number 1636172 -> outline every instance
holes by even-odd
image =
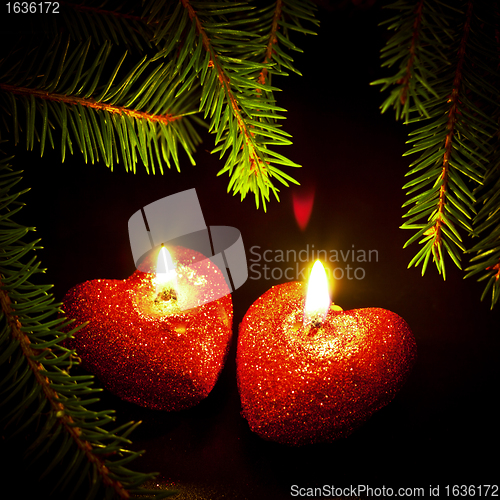
[[[59,2],[42,1],[40,2],[10,2],[6,3],[7,11],[8,14],[59,14]]]

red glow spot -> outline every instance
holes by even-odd
[[[303,190],[292,192],[293,206],[294,214],[298,225],[301,230],[304,231],[308,224],[312,211],[314,202],[315,192],[315,187],[310,187]]]

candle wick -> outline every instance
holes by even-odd
[[[306,336],[310,337],[314,337],[315,336],[321,331],[322,323],[320,322],[312,322],[306,329]]]
[[[171,287],[165,287],[158,293],[155,299],[155,303],[158,303],[162,301],[167,301],[172,300],[176,301],[178,297],[177,298],[177,293],[175,289]]]
[[[314,318],[311,322],[311,328],[316,328],[314,329],[320,328],[323,322],[318,318]]]
[[[305,322],[305,326],[309,329],[313,328],[314,329],[320,328],[323,323],[324,318],[322,314],[320,313],[316,313],[308,318]]]

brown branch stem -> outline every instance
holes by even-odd
[[[256,152],[253,143],[252,134],[245,123],[243,118],[236,98],[230,87],[230,80],[223,69],[217,61],[217,58],[206,32],[203,27],[201,22],[189,0],[180,0],[184,8],[187,9],[190,19],[195,22],[197,31],[202,37],[203,47],[210,55],[209,67],[213,68],[217,73],[218,79],[224,90],[236,118],[239,130],[243,134],[245,142],[251,151],[250,154],[251,169],[255,175],[259,173],[265,177],[267,176],[267,171],[261,167],[262,163]]]
[[[282,10],[283,0],[276,0],[276,4],[272,22],[270,35],[266,50],[266,56],[265,54],[264,64],[265,64],[271,61],[273,56],[273,45],[277,44],[278,40],[276,34],[278,30],[278,22],[281,16]],[[267,68],[264,68],[261,72],[259,76],[259,83],[264,84],[266,83],[268,72]]]
[[[44,368],[42,364],[33,360],[33,357],[38,356],[43,352],[32,347],[29,337],[22,330],[22,326],[12,307],[11,300],[4,287],[0,276],[0,304],[5,316],[10,329],[12,339],[18,341],[27,362],[35,378],[36,382],[41,386],[46,398],[49,402],[61,425],[63,425],[66,432],[70,434],[76,444],[85,454],[88,461],[94,464],[102,478],[105,485],[113,488],[120,498],[129,499],[130,495],[120,482],[113,479],[109,476],[110,472],[103,461],[93,452],[92,446],[88,441],[81,439],[81,429],[74,425],[74,419],[64,412],[65,408],[61,402],[58,393],[50,387],[50,380],[43,374]]]
[[[82,98],[73,96],[69,96],[62,94],[52,93],[42,90],[23,87],[19,87],[6,84],[0,84],[0,90],[6,91],[16,95],[27,96],[33,96],[36,98],[54,102],[64,103],[68,105],[80,105],[83,107],[101,110],[111,113],[123,115],[142,120],[146,120],[153,123],[158,122],[165,124],[169,124],[177,120],[182,118],[182,116],[175,116],[170,114],[160,115],[155,115],[148,113],[131,109],[121,106],[117,106],[99,102],[91,98]]]
[[[496,270],[496,273],[494,273],[495,279],[497,282],[500,278],[500,261],[499,263],[493,266],[490,266],[485,269],[488,270]]]
[[[473,2],[469,0],[468,7],[464,24],[462,39],[459,48],[457,66],[453,83],[453,87],[448,101],[451,105],[448,114],[447,128],[448,132],[445,141],[445,151],[443,157],[441,177],[443,182],[440,188],[436,222],[434,228],[435,235],[434,240],[434,247],[440,246],[441,240],[441,227],[445,224],[442,216],[445,207],[449,173],[449,162],[453,145],[453,140],[457,118],[458,107],[460,102],[459,94],[462,80],[462,73],[468,37],[470,30],[470,26]]]
[[[420,0],[417,6],[415,11],[416,15],[413,25],[413,32],[412,39],[409,50],[410,56],[407,63],[405,76],[397,81],[397,83],[402,85],[400,96],[400,100],[402,105],[406,103],[409,84],[410,80],[412,76],[412,69],[415,57],[415,49],[419,35],[419,30],[422,19],[422,13],[424,4],[424,0]]]

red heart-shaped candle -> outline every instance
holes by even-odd
[[[301,445],[320,442],[330,442],[340,437],[346,437],[376,411],[391,401],[404,383],[416,359],[416,346],[414,338],[406,322],[395,313],[379,308],[369,308],[347,311],[331,306],[320,328],[310,329],[303,326],[303,316],[306,286],[298,281],[272,287],[251,306],[240,325],[237,352],[237,376],[242,406],[242,413],[255,433],[266,439],[293,445]]]
[[[171,247],[170,252],[177,265],[178,300],[159,300],[154,280],[155,272],[136,271],[126,280],[94,280],[77,285],[68,292],[63,301],[65,316],[76,320],[76,324],[90,322],[65,343],[66,347],[75,349],[83,367],[98,377],[107,389],[124,400],[149,408],[161,410],[181,410],[195,405],[208,395],[216,382],[228,352],[232,329],[232,302],[228,287],[220,270],[197,252],[179,247]],[[190,301],[201,305],[183,311],[180,306],[183,294],[190,296]]]

